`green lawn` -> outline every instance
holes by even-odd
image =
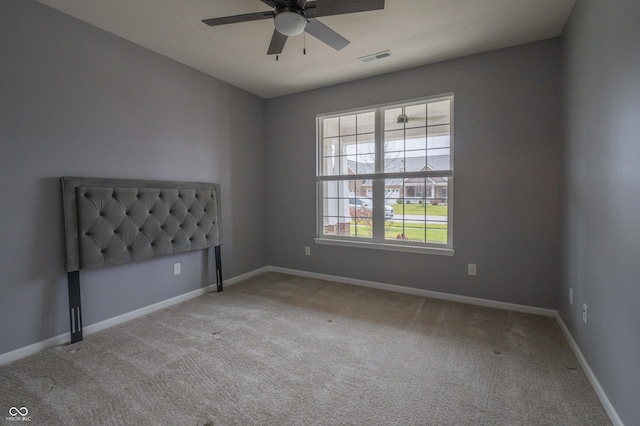
[[[411,241],[415,241],[437,243],[447,243],[447,224],[430,224],[426,225],[426,230],[424,224],[418,224],[414,223],[404,224],[404,229],[401,222],[395,222],[387,221],[385,224],[385,239],[397,239],[399,235],[404,234],[404,239]]]
[[[385,238],[389,240],[394,240],[403,234],[406,241],[413,241],[435,243],[447,243],[447,224],[428,224],[425,231],[425,225],[413,223],[403,225],[400,221],[387,221],[385,224]],[[372,237],[372,230],[370,225],[366,223],[359,223],[357,225],[352,221],[350,231],[352,236],[368,237]]]
[[[430,216],[447,216],[448,210],[448,206],[444,205],[416,204],[392,204],[391,206],[396,214],[419,215],[423,215],[426,208],[426,214]]]

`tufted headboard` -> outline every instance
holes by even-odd
[[[154,257],[216,247],[217,279],[220,292],[221,283],[219,247],[221,243],[221,226],[220,185],[211,183],[62,177],[63,203],[66,243],[66,270],[69,274],[70,302],[72,306],[72,342],[75,322],[81,331],[81,320],[73,316],[79,316],[79,270],[95,268],[149,259]],[[72,281],[77,280],[77,312],[73,312],[72,293]]]

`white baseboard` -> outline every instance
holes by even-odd
[[[83,327],[83,337],[96,332],[131,320],[168,307],[191,299],[215,290],[217,284],[213,284],[206,287],[195,290],[142,308]],[[6,364],[55,346],[61,345],[70,342],[70,333],[65,333],[0,355],[0,365]],[[264,267],[229,279],[224,279],[224,287],[229,286],[259,274],[268,271],[268,267]]]
[[[224,279],[224,285],[227,286],[232,285],[250,278],[266,272],[269,272],[270,268],[269,266],[265,266],[260,268],[238,276],[228,279]]]
[[[597,378],[591,369],[586,359],[575,341],[568,328],[557,311],[555,312],[555,318],[580,364],[600,401],[614,426],[624,426],[624,425],[600,384]]]
[[[342,283],[396,292],[418,296],[450,301],[493,308],[537,315],[548,317],[555,317],[556,314],[555,310],[503,302],[452,294],[395,285],[363,280],[323,274],[269,266],[269,271]]]
[[[86,336],[104,329],[114,326],[151,313],[191,299],[197,297],[206,293],[211,290],[212,285],[204,288],[195,290],[169,299],[128,312],[124,314],[83,327],[83,335]]]
[[[66,333],[26,346],[22,347],[0,355],[0,366],[20,359],[25,357],[42,351],[48,348],[64,344],[70,341],[70,333]]]

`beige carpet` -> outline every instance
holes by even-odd
[[[221,293],[212,293],[89,336],[78,344],[53,348],[0,368],[0,424],[27,424],[6,419],[9,407],[28,407],[31,425],[476,425],[607,425],[609,420],[554,319],[271,273],[240,282]]]

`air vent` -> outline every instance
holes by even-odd
[[[381,59],[392,56],[390,50],[388,50],[377,53],[360,57],[358,59],[363,62],[370,62],[376,60]]]

